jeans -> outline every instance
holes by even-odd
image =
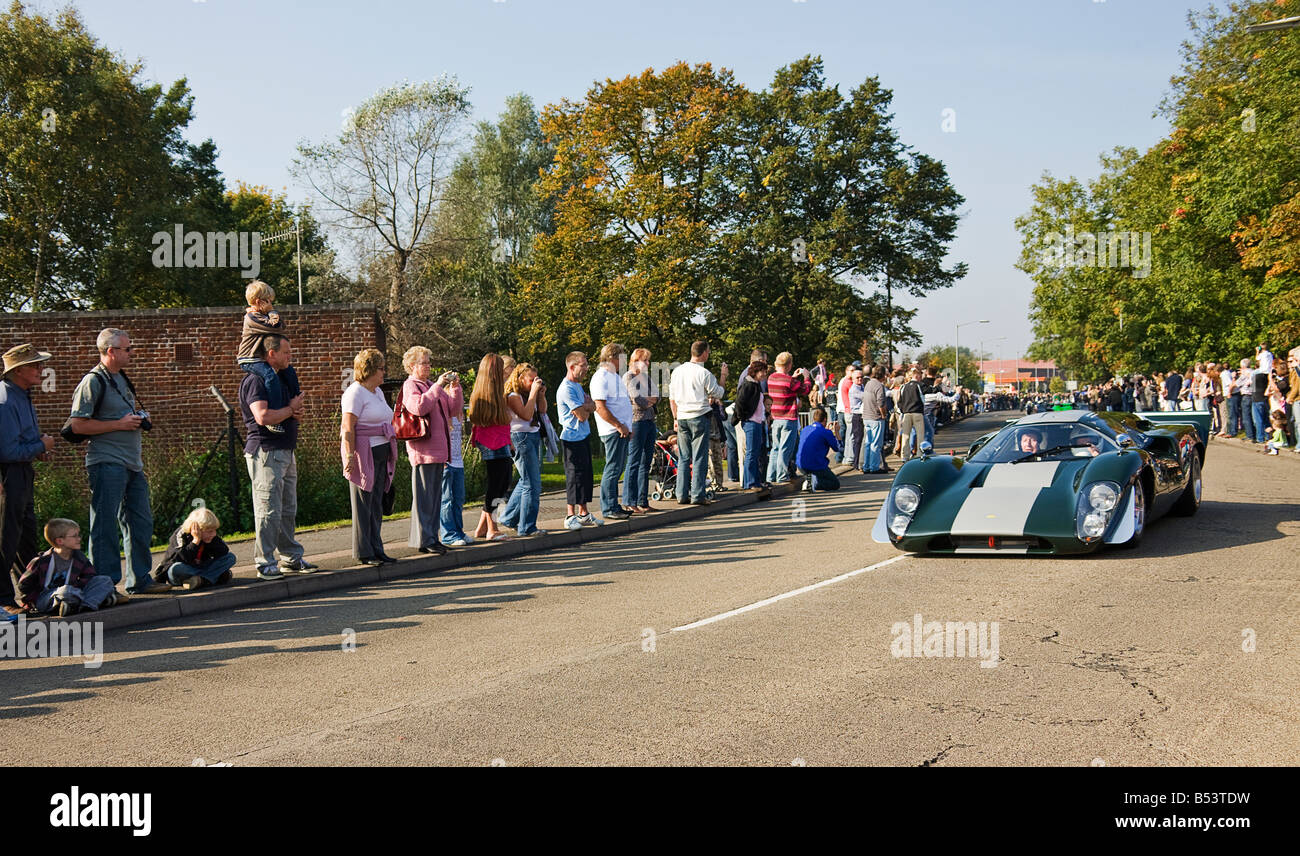
[[[449,464],[443,468],[442,496],[439,521],[441,542],[446,543],[467,537],[463,529],[462,509],[465,499],[464,467],[456,467]]]
[[[744,432],[746,448],[742,471],[742,489],[748,489],[761,485],[761,479],[759,466],[760,456],[760,450],[763,444],[766,425],[746,419],[740,426]]]
[[[863,472],[874,472],[884,468],[883,454],[885,427],[886,423],[882,420],[865,420],[864,425],[865,438],[863,449],[863,460],[861,468]]]
[[[622,476],[627,462],[629,442],[630,438],[621,436],[617,431],[600,437],[605,449],[605,464],[602,475],[600,493],[602,515],[607,516],[611,513],[621,509],[619,501],[619,481]]]
[[[706,413],[694,418],[678,418],[678,440],[679,460],[676,491],[677,500],[680,504],[705,501],[705,495],[712,415]]]
[[[828,468],[809,473],[812,490],[817,491],[837,491],[840,487],[840,482],[837,476]]]
[[[936,423],[934,411],[924,415],[924,422],[925,426],[924,437],[925,442],[929,443],[932,449]]]
[[[736,434],[737,427],[728,420],[724,420],[724,431],[726,443],[727,471],[728,480],[738,483],[741,479],[739,455]]]
[[[632,423],[632,434],[630,439],[622,495],[622,505],[634,507],[648,507],[649,482],[650,472],[653,464],[657,429],[654,420],[643,420]]]
[[[296,492],[297,476],[296,457],[293,450],[258,450],[255,454],[244,454],[250,476],[255,528],[255,547],[254,562],[259,570],[274,566],[277,553],[281,563],[294,564],[303,560],[304,547],[295,539],[297,499]]]
[[[150,544],[152,539],[153,525],[148,482],[143,471],[131,471],[121,464],[99,463],[87,467],[91,493],[90,522],[90,558],[98,573],[106,575],[113,583],[123,582],[127,593],[139,593],[152,584]],[[126,542],[125,576],[119,550],[123,535]]]
[[[1258,442],[1256,439],[1253,402],[1248,398],[1243,395],[1241,409],[1243,422],[1247,439],[1251,442]]]
[[[537,519],[540,507],[541,486],[540,459],[541,436],[539,432],[511,432],[511,441],[514,447],[514,464],[519,475],[519,479],[498,521],[508,527],[516,529],[519,535],[531,534],[537,527]]]
[[[1256,438],[1255,442],[1262,443],[1267,441],[1269,434],[1270,421],[1269,414],[1269,403],[1267,400],[1259,402],[1252,402],[1252,408],[1254,416]]]
[[[280,409],[288,405],[290,399],[301,391],[295,369],[290,366],[278,373],[270,367],[268,363],[262,360],[248,362],[241,362],[240,367],[243,371],[255,374],[264,381],[269,398],[267,404],[270,409]]]
[[[64,585],[47,588],[40,592],[33,601],[37,611],[44,614],[52,613],[55,609],[55,597],[88,610],[97,610],[114,590],[114,583],[104,574],[94,574],[82,588]]]
[[[167,570],[167,579],[173,585],[181,585],[186,579],[196,575],[200,576],[210,584],[217,584],[221,576],[232,570],[237,561],[234,553],[229,553],[211,561],[206,568],[201,568],[180,562],[173,563]]]
[[[1241,397],[1238,393],[1237,395],[1231,395],[1227,397],[1228,407],[1227,425],[1223,430],[1234,438],[1242,429]]]
[[[799,429],[797,420],[772,419],[772,450],[767,471],[767,481],[775,483],[785,482],[791,478],[792,460],[797,449]]]

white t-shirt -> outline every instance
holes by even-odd
[[[624,383],[616,371],[610,371],[602,364],[592,376],[589,387],[589,391],[593,401],[604,401],[613,418],[627,427],[632,421],[632,403]],[[616,423],[607,421],[597,412],[594,416],[599,435],[602,437],[618,433]]]
[[[510,427],[511,432],[534,433],[540,431],[540,426],[532,424],[532,420],[519,418],[512,407],[510,411],[511,416]],[[510,393],[507,397],[507,403],[512,398],[518,398],[521,405],[526,404],[526,399],[520,392]]]
[[[357,418],[358,425],[379,425],[392,422],[393,412],[379,388],[372,393],[355,380],[342,395],[342,412],[354,414]],[[382,436],[372,436],[370,440],[371,447],[387,444],[388,440]]]

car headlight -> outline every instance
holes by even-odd
[[[888,518],[890,532],[896,537],[901,537],[906,531],[918,507],[922,497],[922,490],[918,485],[903,484],[895,487],[892,491],[888,501],[890,510]]]
[[[1092,508],[1100,512],[1108,512],[1113,510],[1117,504],[1119,493],[1111,483],[1100,482],[1091,486],[1087,494],[1089,503]]]
[[[1103,481],[1086,485],[1079,495],[1076,512],[1076,531],[1079,539],[1086,542],[1095,540],[1101,537],[1108,527],[1118,505],[1121,493],[1121,487],[1113,482]]]

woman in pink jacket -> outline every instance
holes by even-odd
[[[428,431],[424,437],[406,442],[408,455],[412,468],[412,500],[409,545],[425,553],[445,554],[447,549],[439,540],[439,518],[442,501],[443,470],[450,453],[450,417],[454,403],[448,388],[451,373],[446,371],[431,383],[431,351],[423,346],[413,346],[403,355],[403,364],[408,376],[402,387],[401,405],[411,414],[427,419]]]

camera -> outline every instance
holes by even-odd
[[[148,410],[140,409],[134,413],[141,418],[140,429],[145,432],[151,431],[152,427]]]

